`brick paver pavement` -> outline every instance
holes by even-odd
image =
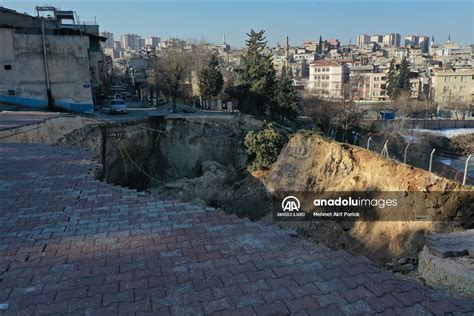
[[[473,301],[451,298],[411,281],[403,281],[376,267],[363,256],[353,256],[344,251],[332,251],[325,247],[292,237],[285,231],[273,226],[238,218],[216,210],[173,201],[160,201],[150,196],[95,180],[89,171],[96,167],[87,153],[79,149],[55,146],[0,144],[0,310],[13,315],[56,314],[98,315],[131,314],[183,315],[212,314],[324,314],[330,315],[379,313],[409,315],[456,313],[473,314]]]
[[[5,111],[7,112],[0,111],[0,131],[10,129],[17,128],[22,126],[36,124],[47,119],[60,116],[65,116],[66,114],[53,113],[49,112],[37,112]]]

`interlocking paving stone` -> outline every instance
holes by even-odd
[[[78,148],[24,144],[1,144],[0,149],[0,308],[3,314],[113,315],[118,314],[157,315],[207,314],[238,315],[286,314],[304,315],[325,314],[335,315],[354,314],[432,314],[474,312],[472,301],[457,299],[414,282],[400,280],[391,274],[378,268],[363,256],[353,256],[343,250],[333,251],[322,245],[291,237],[291,233],[273,226],[226,214],[221,211],[176,201],[161,201],[151,196],[95,180],[93,174],[97,166],[88,153]]]

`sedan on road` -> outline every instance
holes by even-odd
[[[111,101],[110,110],[111,113],[127,113],[128,107],[125,101],[124,100],[116,99]]]

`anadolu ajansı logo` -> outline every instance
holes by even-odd
[[[277,217],[303,217],[305,216],[305,212],[300,212],[300,208],[301,206],[300,202],[298,198],[294,196],[288,196],[283,199],[283,200],[281,204],[282,211],[277,213]]]
[[[300,202],[297,197],[291,196],[287,196],[282,202],[282,209],[284,212],[287,211],[292,212],[294,211],[298,212],[300,207]]]

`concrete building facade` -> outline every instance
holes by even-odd
[[[357,45],[358,47],[362,47],[369,44],[370,42],[371,37],[369,35],[365,34],[362,34],[357,37]]]
[[[33,34],[18,34],[12,29],[0,29],[0,42],[2,46],[0,53],[0,101],[15,104],[33,107],[48,108],[48,100],[42,41],[41,35]],[[89,58],[88,54],[89,38],[82,36],[61,36],[47,35],[46,40],[48,44],[48,72],[51,93],[56,107],[76,112],[92,112],[94,108],[91,87],[91,79],[89,69]]]
[[[114,48],[114,33],[108,32],[100,32],[100,36],[106,38],[106,41],[102,43],[102,46],[105,48]]]
[[[348,83],[349,77],[349,70],[347,65],[348,64],[342,61],[330,60],[319,60],[310,64],[309,83],[308,82],[310,93],[324,98],[341,99],[345,97],[345,84]]]
[[[121,46],[122,49],[139,50],[142,48],[142,43],[141,38],[139,35],[135,34],[124,34],[120,36],[120,40]]]
[[[44,45],[40,19],[0,7],[0,20],[5,22],[0,28],[0,101],[18,105],[41,108],[53,107],[75,112],[94,112],[94,88],[100,89],[102,85],[103,56],[100,47],[100,42],[103,38],[99,36],[97,26],[97,35],[86,33],[81,29],[61,29],[58,25],[57,21],[51,18],[44,20]]]
[[[431,83],[431,98],[436,104],[442,107],[448,107],[456,103],[463,104],[474,104],[474,70],[471,68],[436,68],[432,70]]]
[[[159,37],[154,36],[150,36],[150,37],[145,38],[145,45],[147,46],[158,47],[160,42],[161,42],[161,38]]]
[[[401,35],[397,33],[391,33],[383,36],[383,45],[386,46],[392,46],[399,47],[401,43]]]

